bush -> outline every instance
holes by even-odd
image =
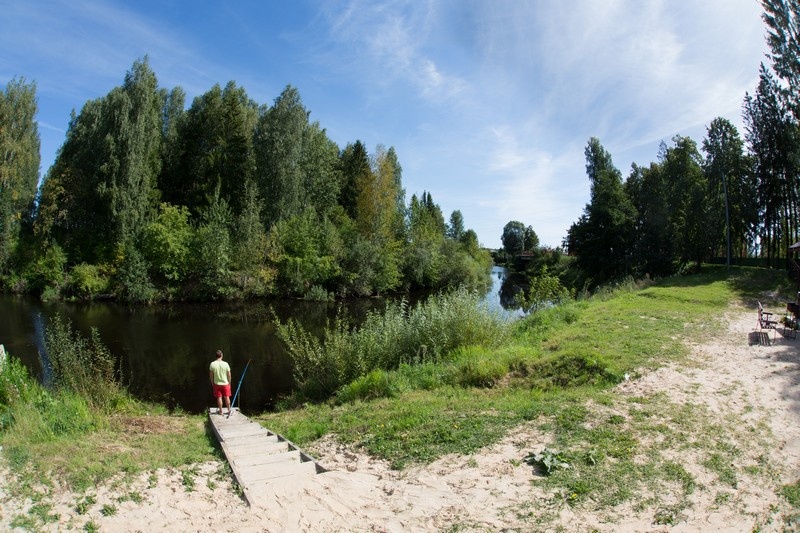
[[[334,297],[333,293],[329,292],[323,287],[319,285],[314,285],[305,293],[304,298],[306,300],[322,302],[329,301],[333,301]]]
[[[385,371],[376,369],[346,385],[339,390],[336,395],[338,401],[343,402],[352,402],[356,400],[368,400],[380,398],[390,398],[396,395],[390,375]]]
[[[479,302],[476,294],[462,289],[453,292],[432,297],[426,302],[409,309],[405,301],[389,304],[383,314],[371,312],[360,327],[351,329],[344,318],[339,316],[332,326],[326,327],[321,341],[303,329],[294,321],[276,326],[278,334],[286,345],[294,364],[294,377],[300,393],[319,400],[328,397],[342,386],[376,369],[393,370],[404,364],[420,364],[440,362],[449,359],[459,347],[478,345],[489,347],[498,345],[508,338],[509,332],[508,322]]]
[[[87,299],[107,291],[109,283],[108,277],[104,275],[101,268],[95,265],[81,263],[73,268],[69,275],[67,285],[67,291],[78,298]]]
[[[47,360],[52,371],[54,383],[57,387],[84,397],[91,407],[103,410],[109,410],[120,403],[124,396],[124,391],[116,376],[115,359],[101,342],[97,330],[93,328],[88,341],[74,333],[69,322],[65,322],[56,314],[52,324],[45,328],[45,345]]]
[[[525,370],[533,387],[548,390],[586,385],[604,385],[615,384],[621,381],[622,377],[599,354],[592,351],[577,353],[566,353],[561,355],[544,358],[529,364]]]
[[[478,358],[478,359],[471,358],[460,362],[458,366],[458,371],[457,378],[458,384],[464,387],[479,387],[490,388],[495,386],[499,380],[503,378],[509,371],[509,366],[502,361],[495,359]]]

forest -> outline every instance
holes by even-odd
[[[597,138],[591,138],[585,147],[586,170],[590,185],[590,199],[580,218],[571,225],[560,249],[541,249],[534,230],[518,221],[510,221],[503,230],[501,259],[537,278],[553,278],[567,289],[581,290],[615,282],[625,278],[662,277],[698,268],[704,261],[717,260],[738,264],[794,269],[788,247],[800,240],[798,221],[800,194],[800,83],[800,1],[763,0],[763,19],[767,27],[767,42],[772,52],[760,66],[758,84],[753,94],[745,94],[742,106],[744,136],[727,118],[717,117],[708,125],[701,146],[689,137],[675,135],[669,144],[662,141],[656,161],[647,166],[633,165],[626,180],[614,165],[610,154]]]
[[[72,114],[64,143],[38,188],[39,139],[36,121],[36,84],[14,78],[0,95],[0,285],[7,291],[38,294],[45,300],[111,298],[129,302],[235,299],[262,297],[299,297],[322,300],[417,289],[439,290],[460,285],[478,289],[489,284],[490,254],[481,248],[474,230],[465,229],[461,211],[454,211],[447,222],[428,191],[407,200],[396,150],[379,145],[370,153],[360,140],[340,148],[317,122],[311,122],[297,89],[288,85],[270,106],[257,104],[233,80],[223,88],[217,84],[186,107],[184,90],[161,88],[147,58],[135,62],[121,85]]]

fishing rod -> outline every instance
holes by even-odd
[[[231,402],[231,406],[228,413],[227,418],[229,418],[233,410],[234,405],[240,389],[242,382],[250,363],[253,359],[249,359],[246,365],[239,382],[234,396]]]

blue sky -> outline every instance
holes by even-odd
[[[633,162],[644,166],[657,159],[658,145],[677,134],[691,136],[699,146],[713,117],[727,117],[744,133],[740,114],[743,97],[756,88],[759,63],[766,59],[765,29],[758,0],[404,0],[180,1],[176,0],[121,2],[93,0],[39,1],[0,0],[0,87],[16,76],[37,83],[43,176],[63,141],[71,111],[119,86],[134,61],[147,55],[162,87],[180,86],[187,92],[187,103],[213,86],[233,80],[260,104],[271,104],[287,84],[297,87],[307,109],[340,147],[359,139],[373,152],[378,143],[396,148],[408,197],[428,191],[447,217],[457,208],[485,246],[498,248],[504,224],[515,219],[533,227],[544,245],[559,246],[570,225],[579,218],[590,195],[583,151],[590,136],[598,137],[625,177]]]

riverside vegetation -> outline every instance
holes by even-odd
[[[344,317],[329,327],[322,340],[313,339],[291,323],[281,325],[282,335],[298,358],[298,390],[278,411],[255,416],[259,422],[304,447],[326,435],[387,461],[396,469],[427,463],[449,453],[469,455],[500,440],[510,428],[531,422],[553,438],[551,444],[517,459],[532,464],[542,476],[531,477],[563,505],[609,508],[625,503],[644,509],[663,491],[678,495],[675,502],[658,510],[653,523],[676,524],[700,483],[680,461],[684,453],[700,454],[702,463],[724,486],[735,487],[738,480],[751,475],[772,479],[769,453],[759,451],[756,463],[738,467],[725,458],[766,447],[768,428],[738,419],[716,421],[699,405],[676,405],[665,396],[619,398],[610,388],[618,382],[684,359],[688,352],[685,342],[722,334],[719,322],[731,303],[749,304],[778,287],[778,294],[792,294],[784,273],[760,269],[707,267],[699,274],[640,284],[631,282],[540,311],[510,323],[473,304],[467,292],[439,296],[408,310],[402,303],[368,319],[360,328],[346,328]],[[125,478],[167,466],[182,471],[185,490],[194,490],[195,464],[221,455],[200,418],[132,400],[114,374],[107,351],[93,339],[79,339],[67,324],[56,321],[46,336],[53,355],[52,382],[43,387],[12,357],[0,371],[0,441],[3,459],[14,480],[5,490],[34,502],[28,513],[14,518],[16,526],[35,529],[58,519],[47,502],[55,486],[67,486],[80,495],[74,506],[78,516],[96,504],[94,486],[115,477],[121,501],[138,498],[125,487]],[[800,520],[800,480],[786,486],[775,486],[795,512],[782,518],[788,525]],[[521,501],[516,512],[537,524],[545,523],[552,512]],[[114,513],[114,505],[104,505],[102,513]],[[229,475],[221,465],[218,476]]]

